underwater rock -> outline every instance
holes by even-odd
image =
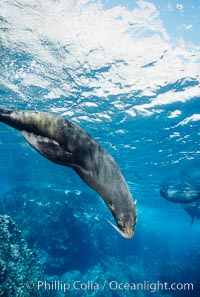
[[[41,265],[38,261],[35,254],[29,249],[25,241],[22,236],[21,231],[17,228],[15,224],[8,216],[4,215],[5,216],[0,215],[0,296],[5,297],[22,297],[20,296],[27,297],[32,296],[36,297],[45,296],[49,296],[48,293],[41,292],[35,289],[34,287],[37,281],[43,279],[43,270]]]
[[[9,190],[2,199],[2,205],[0,213],[10,215],[17,223],[30,247],[36,251],[42,263],[45,263],[45,273],[49,275],[57,274],[61,275],[68,270],[77,269],[84,270],[98,262],[105,253],[112,254],[117,245],[113,243],[117,241],[118,234],[114,232],[110,233],[110,228],[105,219],[107,215],[106,208],[100,199],[94,199],[93,194],[83,193],[78,194],[47,188],[38,189],[29,187],[16,187]],[[101,212],[97,211],[101,208]]]
[[[185,205],[181,205],[181,207],[191,218],[191,223],[192,225],[195,221],[195,219],[198,220],[200,219],[200,200],[199,200],[196,202],[191,204]]]
[[[136,258],[134,256],[134,261],[135,262],[130,263],[130,258],[124,261],[120,260],[119,258],[113,257],[106,257],[99,264],[89,268],[83,275],[80,279],[77,285],[78,289],[82,286],[82,294],[80,295],[80,291],[75,291],[73,296],[82,296],[87,297],[87,296],[104,297],[102,296],[109,297],[152,297],[152,292],[155,297],[160,297],[162,296],[158,290],[153,292],[153,290],[145,290],[144,280],[148,280],[152,284],[155,280],[150,277],[149,271],[146,271],[145,263],[139,263],[139,261],[135,261]]]
[[[82,273],[78,270],[71,270],[63,274],[61,278],[63,281],[67,281],[72,282],[75,280],[77,280],[81,279],[82,275]]]
[[[198,200],[199,198],[200,200],[200,189],[197,188],[195,184],[192,184],[188,182],[184,182],[186,183],[175,183],[163,185],[160,190],[160,193],[162,197],[171,202],[176,203],[187,204]]]

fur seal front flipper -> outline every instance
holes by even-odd
[[[37,151],[43,156],[50,160],[51,161],[57,164],[66,166],[71,167],[81,176],[82,175],[87,176],[87,178],[91,176],[91,174],[82,168],[82,167],[75,163],[72,152],[67,152],[59,143],[52,139],[45,137],[26,132],[27,131],[22,131],[22,133],[27,142]]]
[[[0,109],[0,121],[22,132],[29,144],[41,154],[52,162],[73,168],[86,184],[98,193],[102,198],[110,210],[118,226],[111,225],[125,238],[133,238],[133,230],[136,223],[136,203],[132,198],[129,188],[117,164],[110,154],[90,135],[84,129],[72,122],[52,114],[36,111],[19,110],[15,111],[10,110]]]
[[[25,131],[22,131],[22,133],[27,142],[36,150],[42,155],[51,161],[58,164],[68,166],[72,166],[73,160],[73,158],[72,153],[68,152],[57,142],[56,141],[49,138],[33,134],[34,133],[29,133]]]

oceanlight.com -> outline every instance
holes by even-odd
[[[122,291],[148,291],[153,293],[160,290],[163,291],[192,291],[194,288],[194,283],[172,283],[156,281],[156,282],[145,281],[141,282],[119,282],[114,280],[110,281],[105,280],[104,282],[100,283],[89,280],[84,282],[79,280],[72,282],[65,282],[60,280],[52,281],[48,281],[44,280],[42,281],[38,281],[35,283],[31,281],[26,283],[27,290],[50,291],[60,291],[65,292],[74,290],[77,291],[102,291],[106,290],[117,291],[117,290]]]

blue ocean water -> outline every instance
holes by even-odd
[[[93,1],[43,1],[37,1],[31,4],[25,1],[2,1],[0,20],[1,26],[0,65],[1,69],[0,94],[0,107],[7,109],[24,109],[51,112],[77,123],[88,132],[107,149],[117,162],[130,188],[132,195],[137,201],[137,215],[138,219],[133,239],[129,240],[122,238],[105,220],[112,220],[110,212],[97,194],[86,186],[72,169],[53,164],[31,148],[18,131],[0,123],[0,196],[3,202],[3,211],[11,216],[18,224],[31,248],[35,250],[45,268],[46,279],[52,284],[59,280],[70,283],[72,288],[71,296],[158,296],[198,297],[200,288],[200,221],[196,220],[191,225],[191,216],[178,204],[167,201],[159,194],[163,184],[171,184],[190,183],[200,190],[199,101],[199,48],[182,43],[173,44],[168,40],[165,28],[161,26],[157,15],[148,21],[155,28],[146,26],[146,17],[141,15],[142,6],[131,12],[122,7],[104,9]],[[165,290],[161,286],[135,290],[121,286],[115,288],[115,284],[145,283],[149,284],[168,283],[169,287]],[[89,282],[99,284],[101,288],[96,288],[90,284],[77,289],[72,287],[75,280],[85,284]],[[48,290],[63,297],[65,292],[60,288],[52,287]],[[146,13],[152,16],[153,7],[146,4]],[[184,283],[193,283],[193,289],[184,288]],[[101,289],[105,281],[108,290]],[[169,285],[178,284],[175,289]],[[48,291],[43,286],[44,294]]]

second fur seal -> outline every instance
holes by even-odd
[[[101,196],[111,212],[118,226],[116,226],[109,222],[124,238],[132,238],[134,233],[134,227],[136,223],[136,203],[133,199],[127,184],[117,164],[110,154],[91,136],[83,129],[72,122],[55,115],[43,112],[35,111],[17,110],[15,111],[0,109],[0,121],[16,129],[21,131],[28,143],[42,155],[53,162],[62,165],[72,167],[85,183],[97,192]]]

